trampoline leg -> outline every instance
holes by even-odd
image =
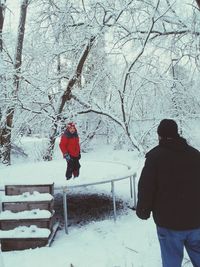
[[[132,176],[130,176],[130,191],[131,199],[133,199],[133,206],[135,210],[136,208],[136,187],[135,180],[136,176],[134,175]]]
[[[132,199],[133,197],[133,178],[134,177],[130,176],[130,193]]]
[[[134,207],[136,210],[136,201],[137,203],[136,196],[136,175],[135,174],[132,176],[133,180],[133,184],[134,198]]]
[[[63,200],[64,214],[65,229],[65,233],[68,234],[68,218],[67,203],[67,194],[64,190],[63,195]]]
[[[116,221],[116,201],[115,196],[114,185],[114,181],[111,181],[112,191],[113,205],[114,217],[114,221]]]

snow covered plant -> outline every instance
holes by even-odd
[[[107,142],[116,145],[116,140],[120,140],[120,147],[127,145],[130,150],[136,150],[142,152],[152,145],[151,131],[162,117],[172,117],[181,121],[183,130],[187,129],[188,125],[194,117],[199,117],[200,110],[199,77],[199,26],[200,22],[198,5],[199,0],[194,5],[190,5],[184,0],[165,1],[157,0],[142,1],[132,0],[102,0],[82,1],[76,0],[64,1],[29,0],[13,1],[0,1],[0,21],[2,21],[0,31],[0,79],[1,83],[0,98],[0,161],[7,165],[11,164],[11,154],[12,144],[21,136],[30,136],[36,134],[40,137],[45,137],[47,141],[41,150],[37,150],[41,143],[34,147],[36,159],[52,160],[56,141],[67,121],[75,120],[83,131],[81,137],[86,144],[96,136],[107,135]]]

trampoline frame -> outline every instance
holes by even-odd
[[[63,201],[64,215],[65,233],[67,234],[69,233],[68,228],[68,210],[67,206],[68,202],[67,194],[68,194],[70,188],[86,187],[91,186],[109,183],[111,183],[111,188],[113,207],[113,214],[114,222],[115,222],[117,218],[116,207],[115,187],[115,182],[121,181],[122,180],[129,179],[130,181],[129,185],[130,187],[130,195],[132,200],[133,198],[133,207],[136,208],[136,173],[132,173],[134,174],[118,178],[110,179],[108,180],[91,183],[77,185],[67,185],[63,187]],[[129,166],[126,167],[130,168]]]

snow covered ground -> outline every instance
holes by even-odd
[[[0,255],[0,267],[33,267],[37,266],[52,267],[153,267],[161,267],[161,262],[160,253],[155,226],[152,219],[145,221],[138,219],[132,209],[120,214],[115,222],[109,218],[102,221],[93,221],[83,226],[69,226],[69,235],[66,235],[64,229],[57,232],[55,239],[51,247],[46,247],[21,251],[2,252]],[[127,172],[127,168],[123,165],[116,163],[118,162],[130,165],[135,172],[140,173],[144,160],[134,153],[126,151],[114,151],[107,146],[103,146],[89,153],[82,153],[81,164],[81,177],[73,181],[69,181],[70,184],[79,183],[80,179],[84,181],[92,180],[97,180],[102,176],[105,180],[109,177],[118,177]],[[55,184],[58,188],[66,183],[64,177],[66,164],[59,152],[53,162],[21,162],[18,159],[12,166],[8,167],[0,166],[0,171],[1,189],[5,182],[11,183],[14,181],[32,183],[37,181],[37,177],[47,179],[54,180]],[[116,196],[127,202],[130,198],[129,187],[125,181],[120,181],[116,189]],[[96,191],[102,192],[110,194],[110,189],[106,184],[100,186],[90,187],[91,192]],[[193,266],[188,262],[187,255],[182,266],[189,267]],[[105,163],[105,161],[116,162],[114,165]]]

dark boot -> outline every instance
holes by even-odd
[[[73,172],[74,178],[79,176],[79,170],[74,170]]]

